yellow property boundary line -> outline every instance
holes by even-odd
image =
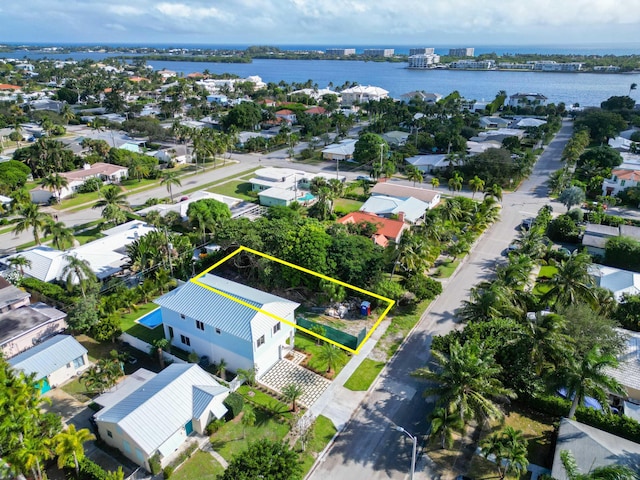
[[[285,323],[312,336],[334,345],[347,351],[353,354],[358,354],[363,346],[380,324],[394,305],[395,301],[377,294],[316,272],[269,255],[260,252],[244,246],[240,246],[239,248],[193,278],[190,281],[197,285],[231,300],[253,310],[266,315],[274,319]],[[350,348],[324,336],[307,329],[265,310],[259,308],[199,281],[199,279],[236,255],[245,251],[276,262],[323,279],[330,282],[346,287],[388,303],[388,305],[362,341],[355,350]]]

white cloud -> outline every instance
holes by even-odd
[[[387,42],[397,44],[413,43],[416,39],[433,44],[448,42],[453,38],[464,43],[483,44],[488,38],[506,43],[539,42],[561,43],[567,39],[566,32],[572,32],[572,39],[588,43],[638,40],[631,33],[640,26],[640,0],[628,0],[622,4],[617,0],[495,0],[491,3],[474,0],[375,0],[221,0],[135,0],[23,0],[19,3],[2,2],[2,41],[103,41],[109,38],[105,29],[125,28],[126,32],[121,41],[137,42],[180,41],[219,43],[314,43],[329,44],[344,42],[359,44]]]

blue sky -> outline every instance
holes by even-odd
[[[450,44],[457,46],[545,44],[560,45],[590,44],[617,44],[638,42],[640,28],[640,0],[494,0],[490,2],[475,0],[183,0],[179,1],[147,0],[23,0],[0,2],[0,42],[103,43],[247,44],[376,45],[384,44],[424,46]]]

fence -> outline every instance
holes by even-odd
[[[298,317],[296,321],[299,326],[313,331],[314,327],[321,327],[324,331],[323,336],[349,348],[355,350],[365,337],[366,333],[366,328],[364,328],[355,336],[334,328],[306,319],[302,317]]]

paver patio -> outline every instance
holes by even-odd
[[[280,393],[290,384],[295,384],[301,387],[303,393],[298,400],[298,403],[308,408],[312,406],[328,387],[331,384],[329,380],[286,359],[282,359],[276,363],[258,380],[267,387]]]

